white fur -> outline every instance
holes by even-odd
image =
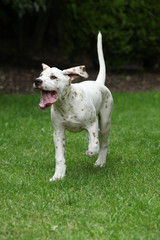
[[[64,153],[65,155],[65,129],[74,132],[78,132],[84,130],[88,131],[88,136],[89,142],[88,149],[85,154],[90,157],[93,157],[99,153],[95,166],[99,166],[101,167],[105,164],[108,150],[108,139],[109,135],[113,101],[111,93],[108,88],[104,86],[106,75],[106,71],[102,47],[102,37],[100,32],[98,36],[97,48],[100,67],[99,73],[96,81],[87,81],[77,84],[71,84],[71,80],[75,79],[77,76],[88,77],[88,75],[85,70],[84,66],[67,69],[62,71],[57,68],[51,68],[45,64],[43,64],[43,71],[39,78],[43,82],[39,88],[48,91],[58,91],[58,99],[51,107],[51,118],[54,129],[54,140],[56,155],[55,153],[56,165],[55,172],[50,181],[52,181],[63,178],[66,172],[66,167]],[[51,80],[50,77],[53,73],[56,78],[57,79]],[[100,118],[96,118],[98,114]]]

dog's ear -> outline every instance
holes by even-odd
[[[45,69],[50,68],[49,66],[43,63],[42,62],[42,66],[43,70],[47,70]]]
[[[63,70],[63,74],[66,75],[68,75],[69,76],[71,80],[73,80],[81,76],[81,77],[88,78],[88,74],[85,69],[85,66],[78,66],[76,67],[75,67]]]

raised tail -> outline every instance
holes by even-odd
[[[97,50],[98,54],[99,66],[99,71],[96,81],[97,82],[104,85],[105,84],[106,74],[106,67],[104,59],[102,44],[102,36],[101,32],[98,33],[97,42]]]

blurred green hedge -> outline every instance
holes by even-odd
[[[66,51],[67,58],[74,59],[71,57],[88,55],[93,63],[97,65],[97,59],[96,40],[99,29],[103,35],[103,42],[105,58],[109,70],[112,69],[121,69],[133,65],[142,66],[147,69],[151,68],[160,67],[160,0],[84,0],[36,0],[32,1],[28,0],[2,0],[0,3],[0,27],[2,28],[0,42],[5,42],[11,39],[20,47],[15,50],[20,52],[36,49],[36,53],[47,47],[50,49],[54,47],[62,54]],[[0,49],[3,53],[3,47],[2,43]]]
[[[127,64],[135,63],[140,64],[146,68],[151,68],[158,64],[160,57],[160,0],[88,0],[84,1],[78,0],[72,0],[66,1],[65,0],[61,1],[63,14],[61,12],[61,18],[58,23],[58,30],[61,44],[66,50],[69,55],[86,52],[90,55],[92,59],[97,59],[97,55],[95,47],[97,34],[99,30],[102,32],[103,36],[104,49],[105,55],[109,68],[114,68],[121,67]]]

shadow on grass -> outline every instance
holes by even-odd
[[[85,183],[92,181],[98,181],[106,179],[115,178],[117,175],[117,169],[119,164],[122,160],[122,156],[120,156],[112,155],[108,156],[106,163],[104,167],[95,167],[94,164],[96,160],[96,158],[90,158],[84,157],[83,160],[75,161],[71,159],[68,161],[67,162],[67,170],[65,178],[61,181],[73,182],[72,183],[75,181],[76,183],[77,181],[84,184]],[[55,168],[54,166],[53,171],[54,173]],[[51,168],[49,165],[48,167],[51,169]]]

